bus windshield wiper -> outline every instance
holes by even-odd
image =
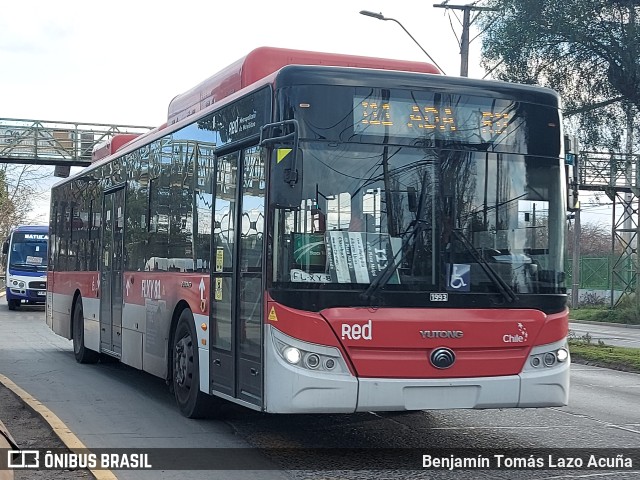
[[[26,270],[37,270],[38,265],[36,265],[25,263],[19,262],[21,263],[14,263],[10,264],[9,268],[14,268]]]
[[[410,223],[409,228],[413,225],[414,229],[410,234],[404,238],[400,250],[393,255],[392,259],[361,295],[365,300],[370,300],[377,291],[385,286],[397,269],[404,258],[406,249],[410,241],[423,231],[426,221],[422,219],[424,202],[428,184],[427,179],[427,170],[423,175],[418,203],[418,207],[415,220]]]
[[[370,284],[367,288],[361,295],[362,298],[369,300],[374,296],[377,291],[385,286],[397,269],[404,258],[407,245],[408,245],[411,240],[424,230],[424,226],[427,222],[423,220],[415,220],[411,223],[415,224],[413,231],[405,238],[400,249],[394,255],[391,260],[375,279]]]
[[[464,234],[458,229],[453,229],[452,232],[455,237],[460,241],[476,262],[481,266],[485,273],[494,284],[502,296],[509,302],[513,302],[519,299],[513,290],[488,263]]]

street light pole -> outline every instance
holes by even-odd
[[[437,63],[429,54],[419,43],[403,25],[397,19],[391,18],[386,17],[380,13],[377,13],[365,10],[358,12],[363,15],[385,21],[392,21],[398,24],[405,32],[414,42],[430,60],[442,73],[446,75],[446,74],[443,70]]]

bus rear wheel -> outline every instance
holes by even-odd
[[[74,355],[77,362],[82,363],[95,363],[100,359],[98,352],[96,352],[87,348],[84,343],[84,321],[82,301],[81,297],[79,295],[75,303],[72,320],[73,336],[73,343]]]
[[[193,313],[188,309],[184,309],[180,316],[173,335],[172,352],[173,371],[172,376],[172,384],[177,404],[182,414],[189,418],[199,418],[205,415],[208,403],[208,396],[200,391],[199,364],[197,338],[195,330]]]

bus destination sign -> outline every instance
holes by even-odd
[[[430,138],[477,143],[494,142],[509,143],[513,141],[515,136],[510,134],[514,132],[517,117],[513,102],[495,101],[477,104],[467,102],[423,101],[400,99],[392,99],[386,100],[372,96],[365,97],[357,96],[353,99],[354,125],[354,133],[358,135],[384,135],[392,137],[419,138]]]

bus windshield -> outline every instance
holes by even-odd
[[[303,113],[300,170],[301,189],[286,189],[292,198],[275,206],[273,262],[273,279],[275,288],[360,291],[371,296],[379,292],[429,292],[490,293],[502,295],[511,302],[524,294],[564,293],[563,253],[564,221],[563,172],[557,150],[555,156],[543,154],[553,141],[544,146],[528,144],[534,137],[524,119],[533,116],[520,106],[512,111],[510,101],[493,110],[478,108],[479,102],[458,101],[459,110],[443,109],[434,114],[434,107],[415,107],[422,102],[411,100],[394,101],[391,93],[386,107],[383,93],[370,105],[360,93],[347,102],[352,116],[342,112],[343,125],[337,120],[330,124],[331,115]],[[399,112],[406,116],[399,123],[393,115]],[[396,95],[404,100],[412,95]],[[437,128],[426,128],[429,121]],[[444,114],[450,115],[443,124]]]
[[[48,235],[44,234],[15,232],[12,237],[11,248],[8,255],[8,269],[16,271],[31,271],[44,272],[47,268],[47,243]]]

